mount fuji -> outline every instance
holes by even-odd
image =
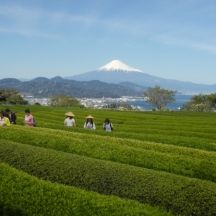
[[[110,83],[116,83],[127,82],[132,82],[136,84],[141,84],[141,82],[138,82],[140,75],[141,77],[145,74],[141,70],[130,66],[118,60],[113,60],[107,64],[97,69],[96,70],[81,74],[70,77],[70,79],[72,79],[80,81],[84,81],[97,80]]]
[[[100,71],[121,71],[126,73],[137,72],[143,72],[140,69],[134,68],[118,60],[114,60],[112,61],[107,64],[103,66],[98,69]]]
[[[200,84],[189,82],[167,79],[155,76],[145,73],[141,70],[130,66],[123,62],[119,60],[114,60],[97,69],[96,70],[81,74],[66,78],[71,79],[79,81],[88,81],[97,80],[108,83],[113,83],[117,84],[122,83],[130,85],[134,84],[145,87],[152,87],[157,85],[164,88],[176,90],[184,94],[190,94],[207,93],[216,92],[216,85],[212,85]]]

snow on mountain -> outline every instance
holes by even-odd
[[[118,71],[133,72],[143,72],[140,69],[134,68],[126,64],[121,61],[117,60],[114,60],[112,61],[107,64],[103,66],[98,69],[100,71]]]
[[[97,80],[108,83],[116,83],[114,84],[127,83],[130,87],[129,83],[133,83],[140,86],[149,87],[153,87],[158,85],[164,88],[175,90],[185,94],[191,94],[191,92],[195,93],[208,93],[216,91],[216,85],[212,85],[198,84],[190,82],[186,82],[175,80],[162,78],[145,73],[138,69],[130,66],[118,60],[114,60],[96,70],[73,76],[67,78],[70,79],[80,81],[86,81]]]

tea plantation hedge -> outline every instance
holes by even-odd
[[[90,114],[94,115],[97,129],[94,133],[106,136],[110,136],[150,141],[182,146],[188,146],[201,149],[216,151],[215,141],[216,137],[216,131],[215,127],[216,123],[215,113],[198,113],[176,112],[123,112],[104,110],[80,109],[76,107],[64,108],[59,108],[32,106],[31,109],[37,120],[38,127],[42,127],[58,129],[70,130],[63,127],[64,113],[72,109],[76,117],[77,128],[72,130],[83,132],[81,133],[89,134],[89,131],[83,129],[84,120],[86,115]],[[114,133],[106,134],[102,131],[102,123],[106,117],[111,118],[114,124]],[[18,120],[18,124],[23,124],[24,111],[26,107],[20,106],[11,107],[11,109],[17,112]]]
[[[158,206],[171,211],[178,215],[216,215],[216,184],[209,181],[204,181],[156,171],[100,160],[85,157],[56,151],[7,141],[1,140],[0,149],[0,160],[7,163],[30,174],[53,182],[57,182],[109,195],[116,195],[123,198],[133,199],[143,203],[147,203],[151,205]]]
[[[124,200],[116,197],[100,195],[96,193],[84,191],[73,187],[65,186],[44,181],[28,175],[23,172],[14,169],[5,164],[0,163],[0,210],[1,215],[6,216],[30,215],[33,216],[84,216],[93,215],[108,216],[112,215],[121,216],[129,215],[152,216],[150,215],[160,216],[171,215],[161,210],[144,205],[134,201]],[[19,208],[19,211],[14,210]]]
[[[105,160],[109,160],[132,165],[136,166],[165,171],[186,176],[209,180],[216,182],[216,153],[191,149],[187,150],[177,147],[174,149],[162,144],[153,145],[153,143],[147,143],[138,141],[105,137],[96,135],[86,135],[84,138],[82,133],[72,133],[56,130],[32,128],[32,129],[21,127],[14,127],[9,129],[5,128],[1,129],[0,138],[16,141],[23,143],[54,149],[62,151],[91,157]],[[171,152],[167,150],[173,149]]]
[[[52,208],[58,211],[57,200],[66,208],[65,212],[61,209],[59,214],[66,215],[71,211],[76,212],[72,215],[158,215],[161,210],[142,205],[146,203],[171,211],[177,215],[216,215],[215,209],[216,173],[216,113],[158,112],[122,112],[105,110],[82,109],[75,107],[71,108],[58,108],[35,106],[30,107],[37,122],[37,128],[24,127],[23,122],[25,106],[12,106],[9,108],[17,113],[17,124],[7,128],[0,128],[0,161],[6,162],[17,169],[28,172],[31,176],[8,167],[0,169],[0,175],[4,176],[4,184],[0,181],[0,215],[45,215],[53,213]],[[72,129],[63,127],[64,113],[72,110],[75,115],[77,127]],[[93,115],[97,127],[96,131],[83,130],[84,117],[89,114]],[[102,128],[103,120],[108,117],[112,120],[115,130],[111,133],[105,133]],[[113,194],[123,198],[136,200],[134,201],[123,201],[119,198],[112,197]],[[3,199],[1,192],[5,192],[7,199]],[[7,175],[15,177],[15,183]],[[46,191],[46,199],[40,201]],[[39,180],[32,176],[44,179],[43,181]],[[35,202],[35,206],[31,203],[31,199]],[[99,195],[94,192],[108,195]],[[6,109],[0,105],[0,109]],[[40,202],[45,205],[39,206]],[[71,202],[73,208],[69,207]],[[63,194],[61,199],[59,194]],[[59,184],[68,184],[64,186]]]
[[[10,207],[9,207],[4,204],[0,202],[0,215],[3,216],[25,216],[25,215],[21,210],[17,208],[17,209]]]

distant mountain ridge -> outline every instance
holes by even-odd
[[[204,94],[216,92],[216,85],[196,84],[196,83],[167,79],[158,77],[142,72],[142,70],[136,68],[128,65],[118,60],[114,60],[96,70],[66,78],[56,77],[49,79],[44,77],[40,77],[27,81],[21,81],[17,79],[9,78],[0,80],[0,88],[4,87],[9,88],[14,88],[23,93],[27,93],[39,97],[50,97],[59,94],[69,95],[77,97],[93,97],[97,98],[104,97],[111,97],[115,98],[123,96],[143,96],[143,91],[148,87],[153,87],[157,85],[163,88],[177,90],[178,93],[190,95],[203,93]]]
[[[112,83],[119,84],[117,83],[128,82],[133,83],[142,86],[148,87],[152,87],[158,85],[164,88],[180,91],[183,94],[190,94],[207,93],[216,92],[216,85],[199,84],[195,83],[175,80],[162,78],[145,73],[142,72],[142,70],[132,67],[118,60],[114,60],[96,70],[81,74],[69,77],[67,78],[79,81],[83,81],[98,80],[103,82]]]
[[[55,77],[50,79],[43,77],[39,77],[29,81],[21,81],[17,79],[12,78],[8,78],[0,80],[0,88],[13,88],[24,94],[28,94],[32,95],[36,97],[50,97],[56,95],[68,95],[76,97],[90,97],[94,98],[109,97],[117,98],[123,96],[142,96],[144,88],[129,83],[117,84],[111,84],[95,80],[89,81],[77,81],[64,79],[61,77]]]

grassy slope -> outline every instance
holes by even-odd
[[[68,130],[63,128],[64,113],[69,110],[72,110],[75,114],[78,127],[74,130],[83,133],[88,133],[90,132],[83,130],[84,119],[86,115],[91,114],[95,115],[95,121],[97,129],[94,133],[106,136],[110,136],[126,138],[164,143],[169,144],[196,148],[214,151],[216,150],[216,144],[215,140],[216,136],[216,127],[215,129],[216,122],[215,113],[192,113],[170,112],[165,113],[149,112],[125,112],[101,110],[96,110],[73,108],[61,108],[39,107],[32,107],[33,114],[36,116],[37,122],[39,127],[43,127]],[[105,134],[102,130],[102,123],[107,116],[112,119],[114,126],[114,133],[110,134]],[[24,107],[17,107],[13,109],[18,112],[18,123],[22,125]]]
[[[4,128],[5,133],[0,133],[0,138],[22,142],[23,143],[55,149],[59,151],[68,152],[104,160],[108,160],[131,165],[169,172],[177,174],[215,181],[216,165],[215,166],[216,150],[216,144],[215,140],[216,136],[216,122],[215,113],[192,113],[170,112],[165,113],[151,112],[124,112],[100,110],[81,109],[77,108],[70,109],[64,108],[36,107],[31,107],[33,113],[37,120],[38,128],[31,129],[23,127],[15,127],[8,130]],[[67,129],[63,127],[64,112],[72,110],[75,114],[78,127],[75,129]],[[84,117],[91,113],[95,118],[97,129],[96,131],[88,131],[83,129]],[[102,127],[103,120],[107,117],[111,117],[114,125],[114,132],[109,134],[103,132]],[[22,124],[24,107],[12,107],[13,110],[17,111],[18,117],[18,124]],[[41,127],[55,129],[43,129]]]

